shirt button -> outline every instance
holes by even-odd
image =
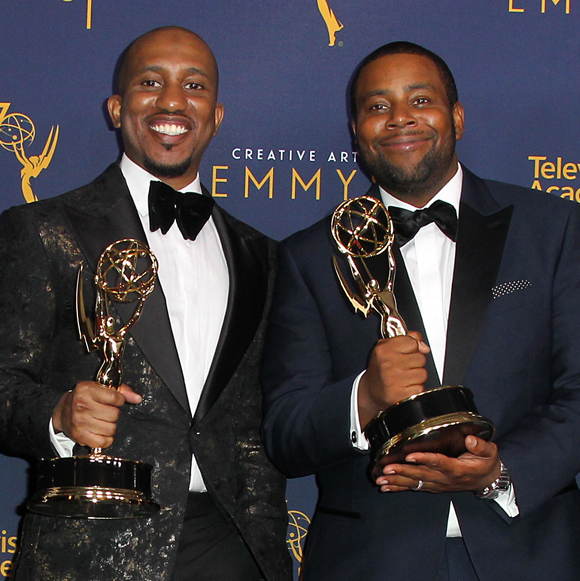
[[[353,444],[356,444],[357,442],[357,434],[354,430],[351,434],[351,440]]]

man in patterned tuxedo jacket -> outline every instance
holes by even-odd
[[[218,70],[213,54],[199,36],[179,27],[163,27],[143,35],[129,46],[120,62],[117,94],[108,99],[112,124],[120,130],[126,150],[122,158],[89,185],[49,200],[7,210],[0,225],[0,439],[3,451],[32,459],[86,453],[88,448],[103,448],[112,456],[145,461],[153,465],[153,496],[162,508],[155,517],[129,520],[85,520],[33,515],[25,516],[14,576],[19,581],[81,581],[290,580],[290,560],[285,546],[286,520],[283,478],[267,460],[259,436],[261,398],[258,374],[266,314],[269,308],[275,263],[273,242],[206,199],[209,219],[186,238],[181,221],[150,227],[148,193],[167,184],[178,205],[184,196],[210,196],[199,182],[198,169],[202,155],[221,123],[224,108],[217,101]],[[123,384],[118,391],[106,389],[93,381],[100,362],[98,354],[87,354],[77,335],[74,304],[75,278],[83,265],[85,288],[90,288],[99,256],[108,245],[126,237],[147,242],[159,260],[159,281],[127,341],[123,361]],[[113,309],[117,328],[131,315],[119,305]]]

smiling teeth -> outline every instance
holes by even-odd
[[[188,131],[185,127],[179,125],[169,124],[164,124],[162,125],[157,125],[151,126],[151,129],[157,132],[171,136],[180,135]]]

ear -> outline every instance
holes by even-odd
[[[464,132],[465,124],[465,118],[464,109],[461,103],[457,102],[454,106],[452,112],[453,118],[456,137],[457,141],[461,139]]]
[[[214,118],[215,127],[213,135],[215,136],[217,133],[223,119],[224,115],[224,108],[222,104],[220,103],[216,103],[215,109]]]
[[[353,133],[356,139],[357,135],[357,128],[356,121],[354,118],[351,122],[351,126]]]
[[[113,125],[117,129],[121,127],[121,119],[122,97],[119,95],[112,95],[108,100],[107,105],[109,114],[112,121]]]

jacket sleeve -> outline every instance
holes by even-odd
[[[521,328],[520,345],[515,347],[512,354],[514,368],[518,362],[517,356],[525,347],[529,352],[529,368],[520,367],[527,381],[518,395],[521,408],[530,408],[517,423],[498,438],[497,443],[501,457],[508,469],[515,487],[517,501],[522,517],[530,513],[574,482],[575,476],[580,470],[580,343],[578,339],[580,330],[580,312],[578,299],[580,295],[580,213],[575,206],[570,209],[564,228],[545,245],[554,244],[555,250],[551,262],[545,259],[543,276],[550,291],[548,299],[537,306],[537,312],[528,314],[527,329]],[[531,340],[525,336],[537,326],[545,332]],[[504,399],[512,399],[509,382],[503,381]],[[541,326],[535,324],[535,318],[545,317]]]
[[[31,457],[54,456],[50,442],[48,428],[53,409],[66,389],[58,385],[57,379],[46,375],[49,355],[48,346],[52,343],[55,324],[55,300],[52,278],[43,243],[29,213],[23,212],[21,207],[6,211],[0,220],[0,445],[3,452]]]
[[[352,445],[350,439],[350,398],[355,375],[334,380],[332,357],[327,337],[328,329],[324,326],[317,301],[313,295],[311,287],[300,270],[289,244],[282,242],[279,246],[279,266],[263,361],[263,375],[265,415],[263,433],[267,451],[279,468],[289,476],[295,477],[315,473],[322,467],[334,464],[361,454]],[[310,271],[318,271],[314,257],[310,260],[304,260]]]

